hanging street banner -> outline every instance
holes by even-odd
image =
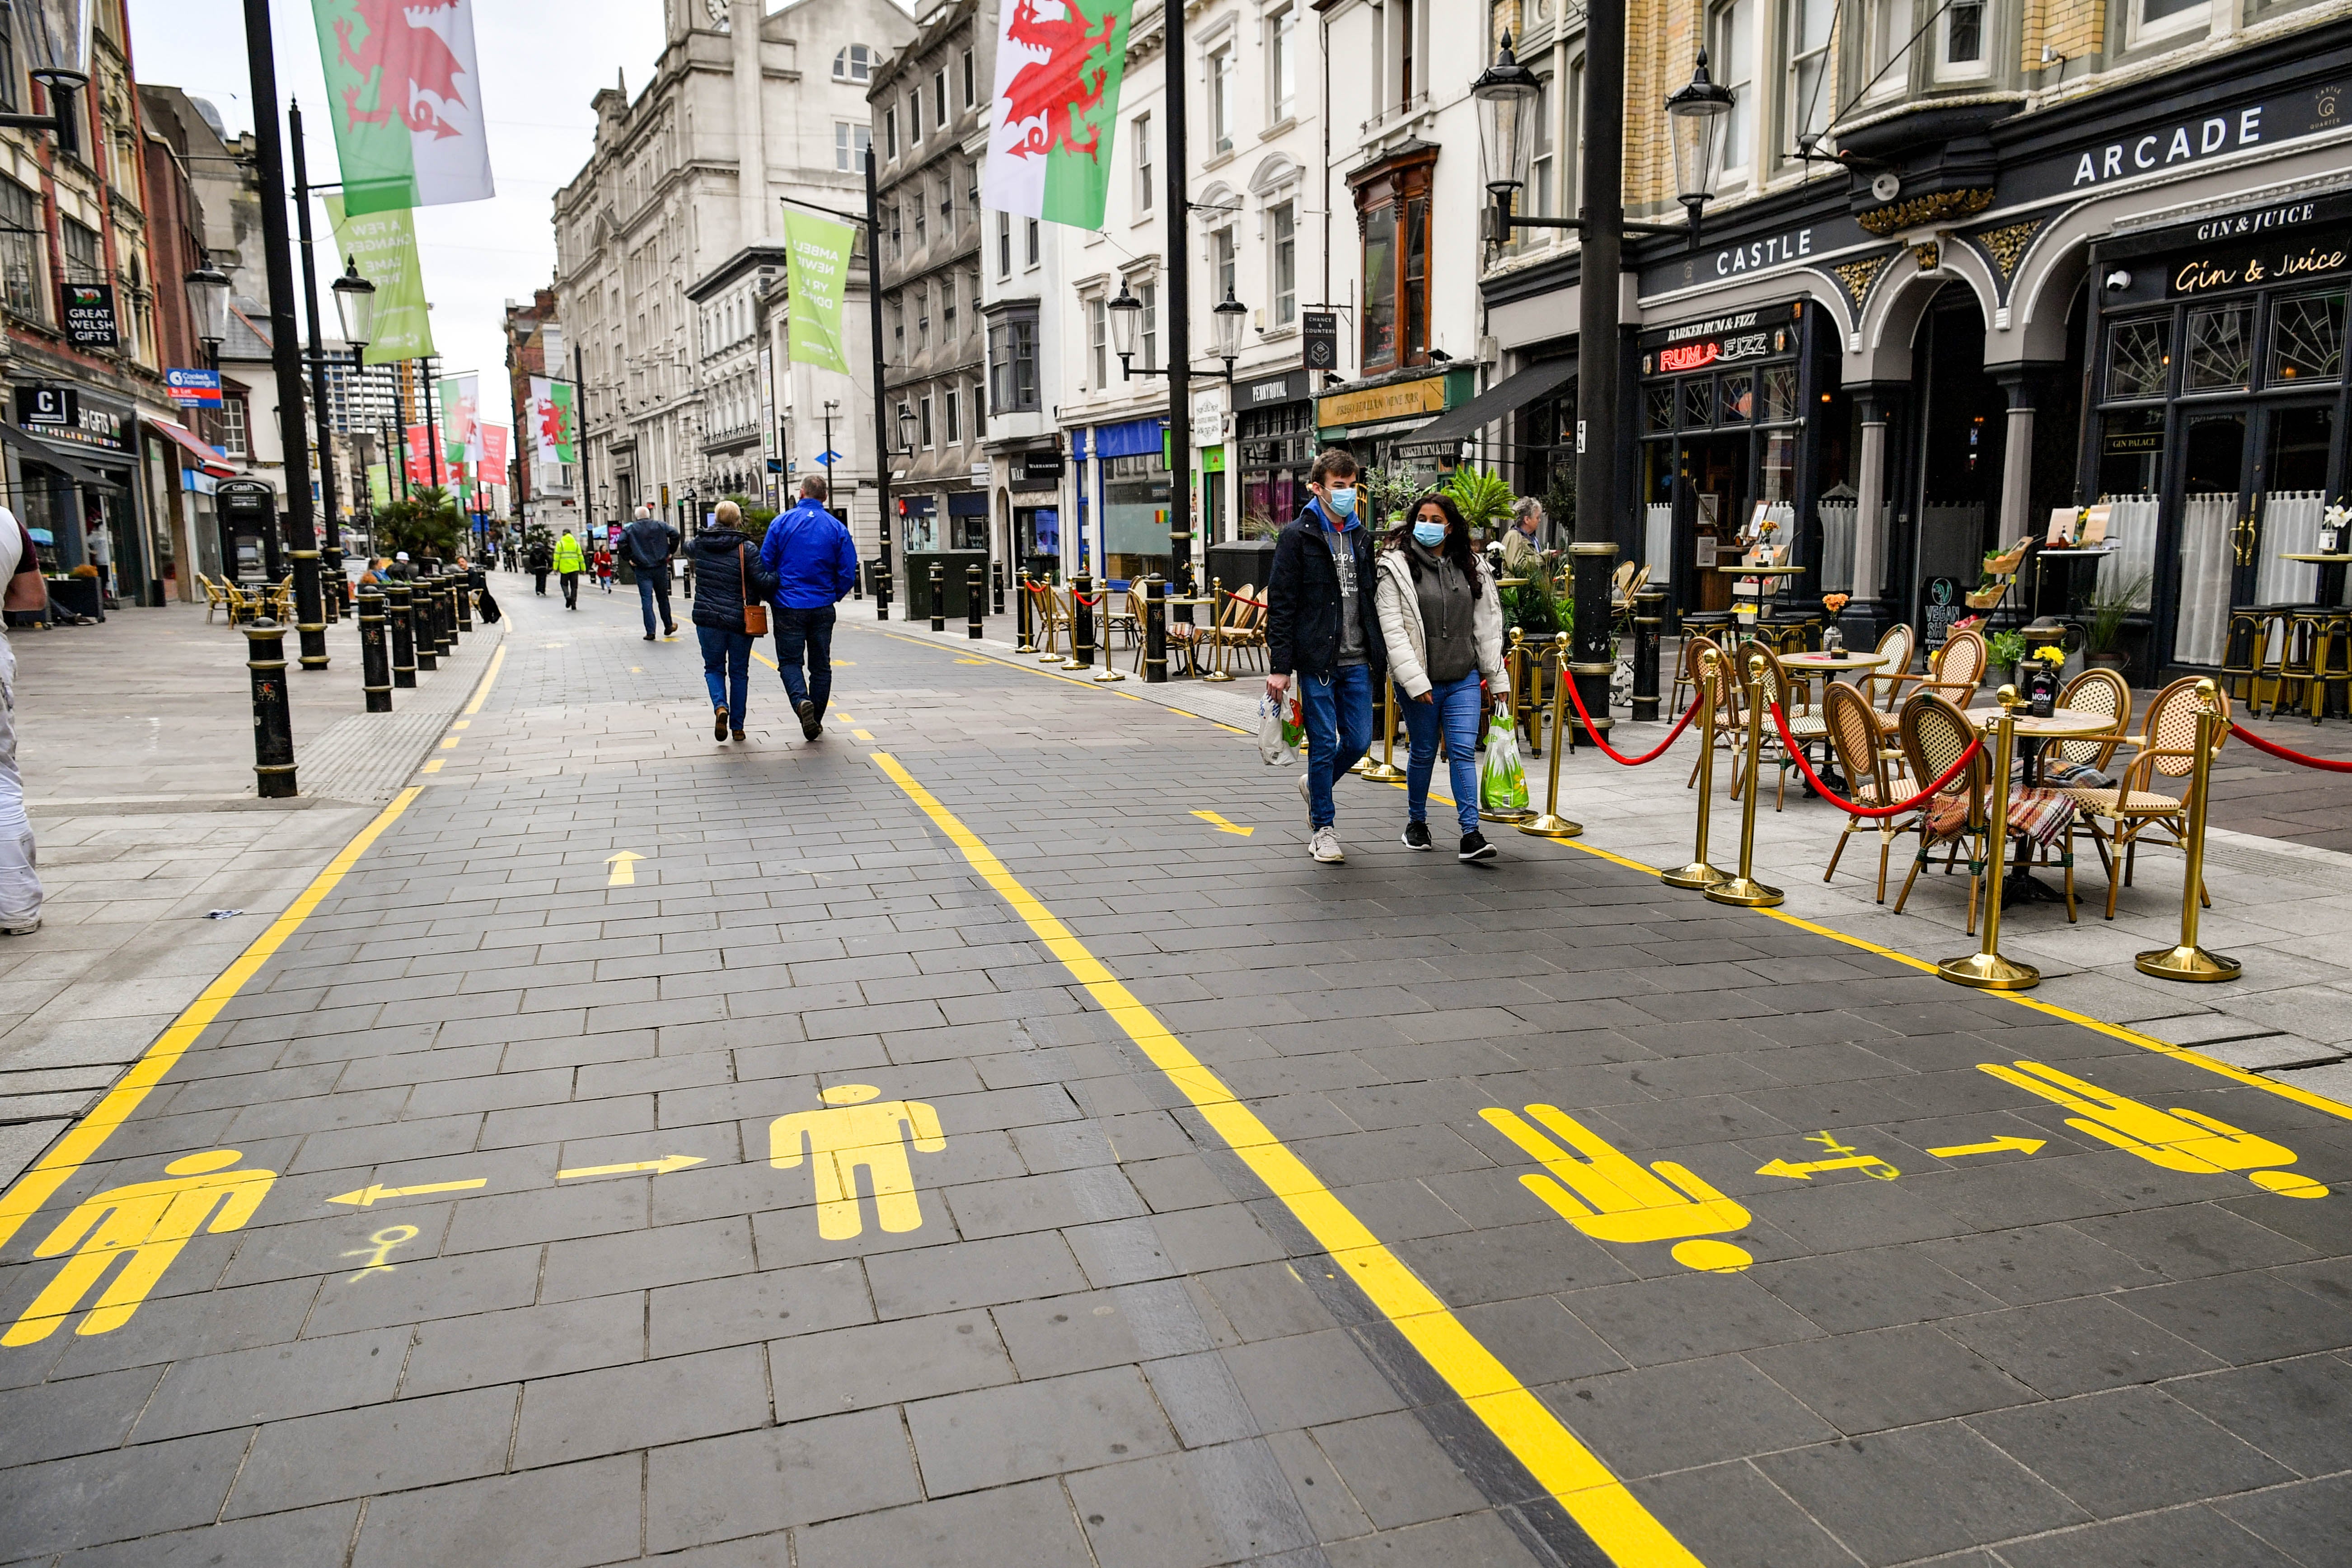
[[[442,379],[437,383],[441,417],[440,436],[444,445],[446,463],[453,468],[480,460],[481,452],[478,422],[478,374],[468,374]]]
[[[370,499],[373,506],[378,508],[388,507],[393,501],[392,479],[388,464],[373,464],[368,466],[367,472]]]
[[[412,213],[406,207],[356,215],[347,213],[343,197],[329,193],[322,197],[335,240],[335,258],[353,261],[361,276],[376,286],[374,337],[362,354],[364,365],[377,365],[436,354]],[[329,262],[329,273],[340,276],[341,267]]]
[[[405,426],[407,478],[412,485],[446,484],[451,470],[446,459],[440,467],[439,479],[436,479],[432,450],[430,427],[423,423]]]
[[[495,195],[476,61],[472,0],[312,0],[347,207],[355,215],[488,199]]]
[[[843,316],[845,284],[856,234],[853,228],[833,221],[787,210],[782,220],[788,252],[788,304],[791,360],[795,363],[846,374],[850,368],[843,339]]]
[[[509,427],[501,426],[482,425],[478,427],[480,438],[478,468],[485,482],[503,482],[509,458]]]
[[[1100,230],[1111,169],[1131,0],[1018,0],[1002,7],[993,108],[983,198],[989,207],[1090,230]]]
[[[576,461],[575,386],[571,382],[534,376],[530,381],[537,461],[545,464],[571,465]]]

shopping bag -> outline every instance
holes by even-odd
[[[1296,763],[1296,760],[1287,737],[1288,728],[1284,720],[1284,710],[1287,704],[1287,697],[1279,700],[1271,694],[1261,694],[1258,706],[1257,746],[1263,762],[1269,766]]]
[[[1480,764],[1480,804],[1483,810],[1498,813],[1524,811],[1528,805],[1528,790],[1513,728],[1507,716],[1499,713],[1492,716]]]
[[[1306,740],[1303,713],[1303,695],[1299,682],[1295,678],[1282,695],[1280,701],[1282,741],[1286,747],[1299,749],[1304,747]]]
[[[486,590],[478,590],[476,595],[475,616],[486,625],[496,625],[502,617],[502,611],[494,597]]]

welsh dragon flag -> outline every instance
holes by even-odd
[[[495,195],[479,90],[471,0],[312,0],[341,165],[344,205],[350,216],[486,199]]]
[[[1131,0],[1013,0],[1001,6],[994,102],[983,195],[987,206],[1086,229],[1100,230],[1110,174]]]
[[[534,375],[530,382],[536,457],[541,464],[571,464],[575,462],[574,385],[571,383]]]

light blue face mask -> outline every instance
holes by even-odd
[[[1442,543],[1445,536],[1447,524],[1441,521],[1436,522],[1419,521],[1412,525],[1413,539],[1424,547],[1433,549]]]
[[[1337,486],[1330,489],[1328,498],[1331,510],[1339,517],[1344,518],[1353,515],[1356,504],[1356,491],[1353,487]]]

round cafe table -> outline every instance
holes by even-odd
[[[1778,656],[1782,668],[1792,676],[1808,677],[1818,672],[1826,680],[1832,680],[1838,672],[1874,669],[1885,662],[1885,655],[1850,651],[1843,653],[1810,652]],[[1846,782],[1837,768],[1834,750],[1824,742],[1822,765],[1819,770],[1824,781],[1835,788],[1845,788]],[[1800,781],[1806,794],[1818,795],[1809,781]]]
[[[2021,709],[2015,711],[2014,734],[2021,740],[2039,743],[2045,741],[2106,735],[2116,731],[2116,716],[2058,707],[2048,718],[2037,717]],[[2063,902],[2063,893],[2051,889],[2030,875],[2032,848],[2030,843],[2002,879],[2002,904],[2032,901]],[[1990,746],[1992,731],[2003,710],[1997,706],[1966,710],[1967,720],[1985,733],[1987,744]],[[2034,774],[2036,758],[2028,757],[2021,768],[2021,776],[2030,780]]]

